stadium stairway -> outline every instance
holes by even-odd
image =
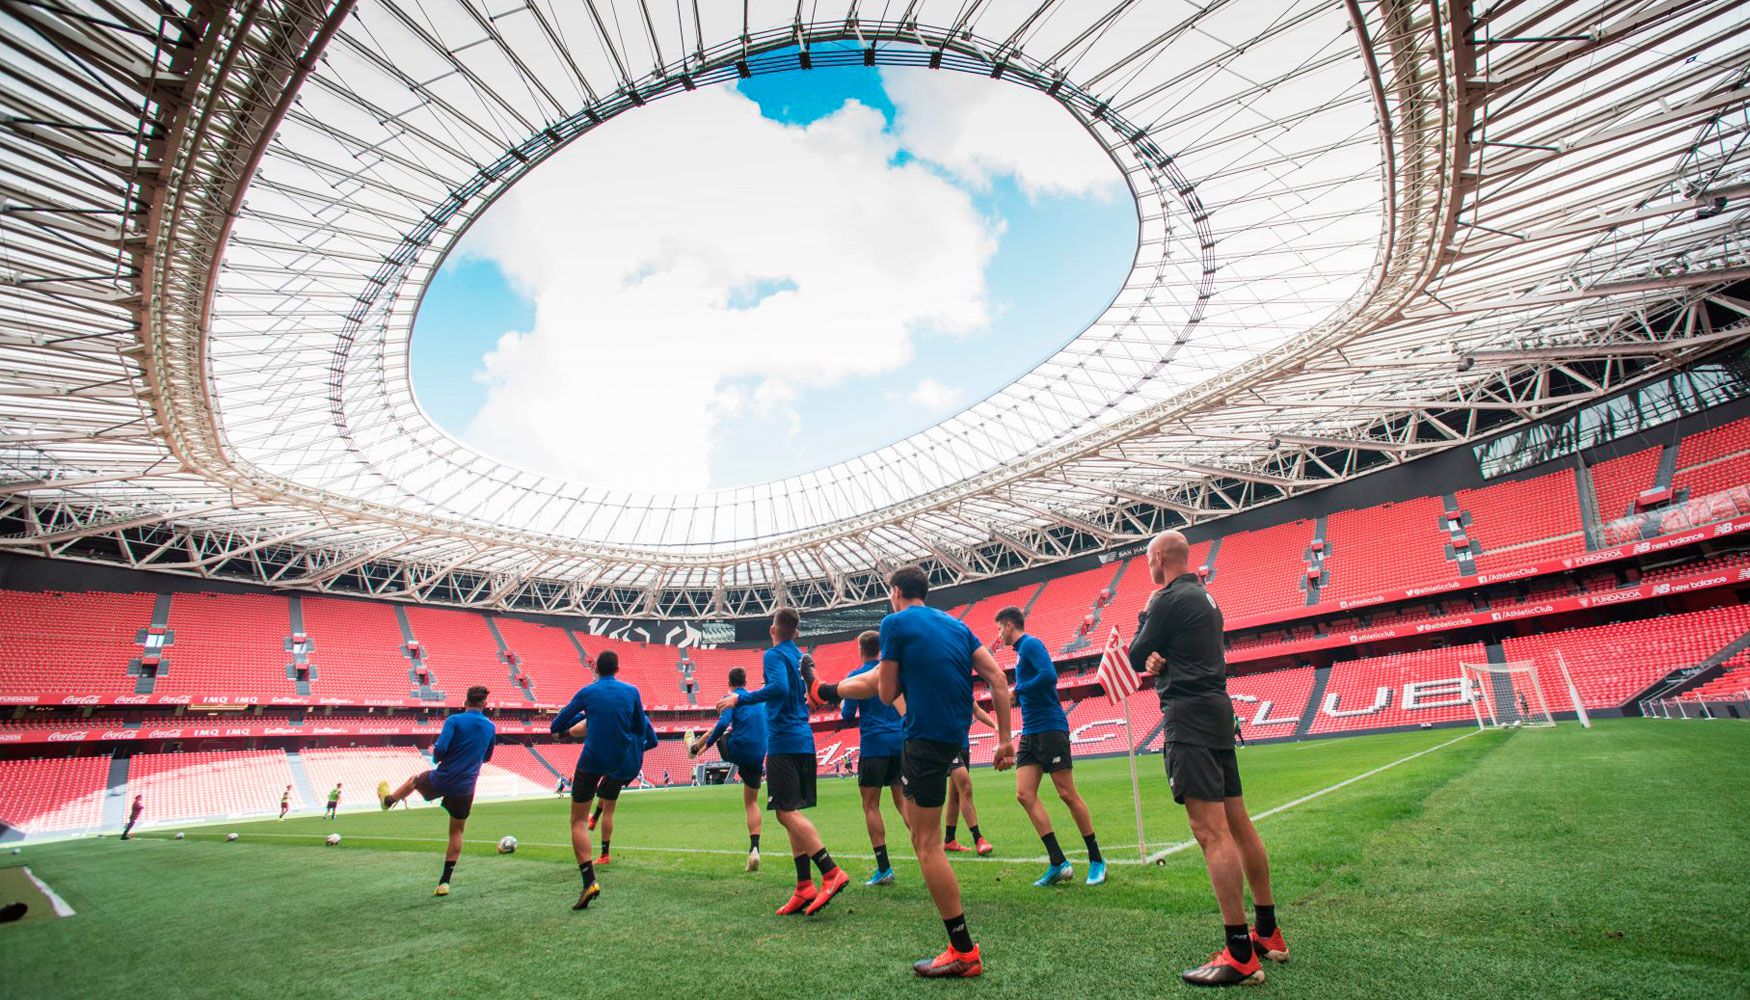
[[[298,751],[292,750],[286,753],[288,767],[292,775],[293,781],[297,793],[302,802],[315,803],[322,801],[318,799],[305,767],[303,760]]]
[[[143,656],[131,659],[126,672],[136,678],[134,694],[154,694],[157,677],[167,674],[170,666],[170,657],[161,655],[164,649],[174,644],[174,633],[168,629],[171,594],[158,594],[155,599],[149,628],[141,632],[139,639],[143,646]],[[148,654],[157,655],[159,662],[149,670],[144,666],[143,657]]]
[[[1329,548],[1328,535],[1328,516],[1320,515],[1315,520],[1313,538],[1309,543],[1305,553],[1307,571],[1303,578],[1302,587],[1305,594],[1305,607],[1313,607],[1319,604],[1321,588],[1327,583],[1328,572],[1324,566],[1324,560]]]
[[[297,595],[288,595],[288,615],[290,631],[285,641],[285,646],[292,659],[287,667],[288,677],[293,681],[296,694],[307,697],[312,694],[311,682],[318,678],[318,668],[308,660],[312,647],[304,625],[302,599]],[[294,637],[304,635],[306,640],[298,643]]]
[[[1705,685],[1727,672],[1727,664],[1740,654],[1750,649],[1750,632],[1746,632],[1711,655],[1693,670],[1680,669],[1659,679],[1624,705],[1624,713],[1638,713],[1642,702],[1675,698]]]
[[[420,656],[414,657],[410,651],[418,642],[404,608],[397,603],[392,609],[403,639],[402,654],[409,660],[408,673],[413,697],[423,701],[442,702],[444,698],[443,692],[435,687],[437,679],[423,647],[419,647]]]
[[[112,757],[108,768],[107,788],[103,801],[99,830],[120,830],[125,826],[129,802],[127,794],[129,771],[129,759],[124,757]]]
[[[1318,717],[1318,712],[1333,668],[1328,666],[1314,669],[1314,681],[1291,738],[1297,740],[1307,736],[1311,727]]]
[[[1576,454],[1574,458],[1579,505],[1583,532],[1587,549],[1594,550],[1603,547],[1602,521],[1597,504],[1597,497],[1590,468]]]

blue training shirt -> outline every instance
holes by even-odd
[[[944,612],[918,604],[883,618],[879,628],[882,660],[897,662],[900,693],[907,699],[902,731],[906,740],[925,739],[965,746],[972,718],[972,654],[983,645],[967,625]]]
[[[588,723],[577,767],[577,771],[629,780],[637,775],[645,749],[654,746],[654,731],[644,711],[638,689],[608,675],[580,689],[550,725],[550,732],[562,734],[582,719]]]
[[[1014,646],[1018,657],[1015,690],[1022,714],[1021,735],[1068,730],[1068,721],[1057,694],[1057,672],[1044,644],[1032,635],[1023,635]]]
[[[894,706],[882,702],[878,696],[860,699],[848,699],[843,702],[841,713],[843,719],[858,721],[860,733],[860,757],[898,756],[903,750],[903,718]],[[848,678],[863,674],[876,668],[878,661],[870,661],[849,672]]]
[[[495,738],[495,725],[475,708],[447,717],[432,751],[432,758],[437,764],[432,782],[440,789],[463,795],[473,793],[481,764],[491,759]]]
[[[765,651],[763,658],[763,682],[761,687],[739,697],[738,704],[764,704],[767,713],[768,729],[766,754],[815,754],[814,736],[809,722],[805,688],[800,669],[800,652],[793,640],[787,640]]]
[[[719,754],[726,762],[753,767],[762,767],[768,741],[767,711],[764,707],[738,699],[737,705],[723,712],[705,742],[706,748],[723,740]],[[745,699],[749,692],[744,686],[732,690],[741,699]]]

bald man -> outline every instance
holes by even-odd
[[[1244,805],[1234,744],[1233,707],[1226,691],[1222,612],[1189,566],[1189,546],[1183,534],[1171,530],[1154,537],[1147,550],[1151,581],[1160,588],[1151,598],[1146,615],[1129,650],[1130,662],[1142,667],[1157,689],[1163,721],[1166,769],[1173,799],[1186,807],[1191,830],[1202,851],[1223,921],[1227,944],[1204,965],[1181,973],[1185,983],[1201,986],[1256,984],[1264,980],[1260,958],[1286,962],[1289,952],[1275,920],[1267,854]],[[1256,912],[1256,929],[1249,929],[1244,914],[1244,889],[1249,883]]]

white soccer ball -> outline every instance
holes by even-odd
[[[9,852],[13,855],[17,855],[21,853],[21,848],[15,847]]]
[[[225,841],[230,842],[235,841],[239,838],[239,834],[233,832],[226,834]]]
[[[326,845],[331,847],[339,844],[342,839],[341,835],[337,833],[332,833],[327,836],[325,841]]]
[[[505,854],[514,853],[518,845],[517,839],[513,836],[508,835],[500,839],[497,845],[497,851],[501,854]]]
[[[177,832],[172,839],[179,840],[185,839],[185,834],[182,832]]]

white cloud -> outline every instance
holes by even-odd
[[[946,385],[932,378],[923,378],[914,388],[908,397],[910,401],[927,410],[934,411],[944,411],[960,407],[966,393],[962,388]]]
[[[796,391],[897,370],[913,357],[913,337],[921,331],[969,332],[988,323],[983,270],[996,249],[997,224],[980,217],[968,194],[919,163],[891,164],[898,147],[879,113],[854,102],[803,129],[762,118],[755,104],[724,87],[654,104],[616,120],[532,172],[483,217],[468,238],[465,252],[494,260],[536,303],[533,330],[506,333],[484,360],[485,402],[464,436],[469,442],[505,460],[591,483],[637,490],[689,492],[706,488],[713,431],[726,419],[760,416],[796,430]]]
[[[1111,198],[1123,192],[1120,171],[1092,136],[1056,100],[1029,88],[967,74],[883,70],[882,83],[896,110],[894,129],[901,145],[914,154],[937,164],[974,185],[987,186],[992,175],[1012,175],[1030,199],[1043,195]]]

